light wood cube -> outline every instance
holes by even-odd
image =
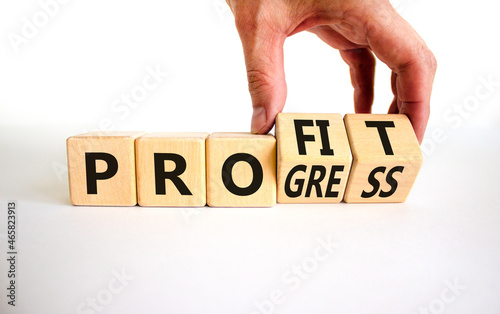
[[[140,206],[180,206],[193,207],[206,205],[205,144],[208,133],[152,133],[139,137],[136,141],[137,176],[138,202]]]
[[[371,203],[404,202],[407,197],[420,170],[423,158],[418,142],[409,119],[406,115],[396,114],[379,115],[375,114],[347,114],[344,118],[353,156],[353,163],[344,199],[347,203]]]
[[[343,197],[352,161],[350,147],[341,114],[279,113],[276,120],[276,128],[278,163],[277,172],[278,182],[277,197],[278,203],[339,203]]]
[[[213,133],[207,139],[207,202],[209,206],[222,207],[272,207],[276,202],[276,139],[271,135],[255,135],[248,133]]]
[[[135,155],[134,140],[144,132],[93,132],[74,136],[67,139],[68,169],[69,176],[70,198],[73,205],[117,206],[133,206],[137,204],[136,187]]]

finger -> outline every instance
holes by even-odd
[[[273,126],[276,115],[283,110],[286,99],[287,92],[284,71],[283,46],[286,35],[268,26],[269,24],[264,21],[251,21],[247,20],[237,21],[237,27],[242,43],[245,59],[249,89],[252,101],[253,111],[251,126],[252,133],[267,133]]]
[[[397,76],[395,72],[392,72],[391,77],[391,87],[394,97],[392,102],[389,108],[388,113],[391,114],[395,114],[399,113],[398,102],[397,91],[396,84]]]
[[[340,50],[340,53],[343,59],[349,66],[352,86],[354,87],[354,104],[356,113],[370,113],[374,97],[374,78],[376,61],[371,51],[365,48],[357,48],[359,49],[345,50]]]
[[[375,59],[371,51],[361,46],[350,41],[329,26],[327,25],[321,25],[308,30],[315,34],[326,43],[332,47],[340,50],[340,53],[345,62],[349,65],[350,69],[351,82],[354,88],[354,96],[355,112],[360,113],[370,113],[373,102],[374,92]]]
[[[398,100],[396,96],[395,96],[392,101],[388,111],[388,114],[397,114],[399,113],[398,104]]]
[[[421,144],[424,135],[430,111],[430,100],[433,82],[437,65],[435,58],[424,42],[405,20],[394,11],[389,14],[385,13],[373,16],[365,26],[367,31],[367,40],[373,51],[379,59],[388,65],[397,76],[396,80],[397,98],[400,102],[398,106],[399,112],[408,116],[413,126],[416,136]]]

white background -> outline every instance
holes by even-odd
[[[486,0],[462,1],[403,0],[392,3],[423,37],[439,61],[432,101],[432,112],[424,145],[425,163],[407,203],[387,205],[279,205],[265,209],[90,208],[70,206],[68,192],[65,138],[93,129],[153,131],[249,131],[251,112],[242,51],[231,13],[222,0],[172,1],[66,1],[45,22],[39,1],[0,1],[0,292],[0,313],[426,313],[500,313],[500,196],[499,191],[500,86],[484,86],[484,81],[500,82],[498,5]],[[288,39],[284,47],[288,89],[287,112],[354,112],[348,68],[337,53],[311,34],[303,32]],[[8,200],[18,200],[17,307],[7,306],[6,213]],[[392,98],[387,67],[379,62],[376,77],[376,96],[373,112],[385,113]],[[150,68],[169,73],[132,108],[118,101],[140,87]],[[41,23],[21,45],[11,43],[35,17]],[[332,241],[336,246],[329,251],[321,249],[317,241]],[[271,294],[281,294],[276,303],[271,304]]]

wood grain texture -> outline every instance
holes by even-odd
[[[255,135],[248,133],[213,133],[207,139],[207,202],[209,206],[222,207],[272,207],[276,202],[276,139],[271,135]],[[252,192],[248,195],[240,195],[230,191],[231,181],[228,177],[232,179],[233,189],[243,194]],[[258,180],[259,169],[257,164],[261,166],[262,180]],[[223,168],[229,164],[230,168]],[[255,185],[259,188],[254,190]]]
[[[135,156],[134,142],[136,138],[145,133],[143,132],[92,132],[84,134],[73,136],[67,139],[68,172],[69,176],[70,197],[72,204],[77,205],[104,206],[133,206],[137,204],[136,187]],[[116,173],[111,178],[95,180],[97,189],[95,194],[88,194],[86,159],[86,153],[103,153],[112,155],[116,159],[117,165]],[[91,162],[95,167],[96,173],[105,173],[110,165],[107,161],[96,158]]]
[[[277,203],[337,203],[342,201],[352,161],[350,147],[341,114],[279,113],[276,122],[277,154],[278,159],[277,166]]]
[[[383,115],[369,114],[347,114],[344,120],[353,156],[353,163],[344,198],[345,202],[352,203],[371,203],[404,202],[409,194],[423,162],[423,157],[417,140],[410,122],[406,115],[392,114]]]
[[[136,139],[137,178],[138,202],[140,206],[174,206],[194,207],[206,205],[206,186],[205,143],[208,133],[150,133]],[[160,181],[157,188],[155,169],[155,164],[165,170],[158,173],[172,173],[174,178],[166,178],[162,176],[157,176]]]

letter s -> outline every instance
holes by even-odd
[[[380,186],[380,182],[375,178],[375,174],[379,172],[384,173],[385,173],[386,169],[386,167],[378,167],[374,169],[373,169],[368,178],[368,182],[373,186],[373,190],[370,192],[365,192],[363,189],[361,196],[363,198],[370,198],[374,196],[378,191]]]
[[[396,191],[398,186],[398,182],[395,180],[393,176],[394,172],[398,172],[402,173],[404,168],[403,166],[396,166],[389,171],[386,178],[386,182],[391,186],[391,190],[387,192],[381,190],[379,196],[383,198],[389,197],[393,195]]]

